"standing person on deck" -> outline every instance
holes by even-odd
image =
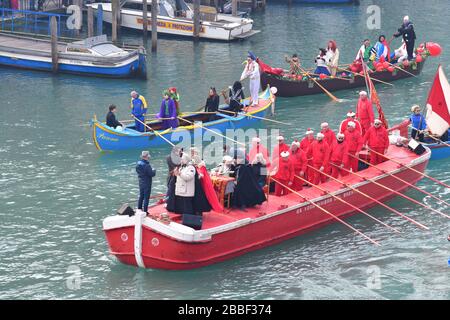
[[[300,147],[306,154],[310,146],[315,140],[314,135],[314,131],[310,128],[308,128],[305,134],[305,137],[301,140],[300,145]],[[308,161],[307,165],[308,165],[306,173],[306,179],[311,183],[314,175],[314,170],[308,166],[312,166],[312,156],[307,156],[307,161]]]
[[[290,160],[293,164],[295,176],[299,176],[305,179],[307,168],[308,162],[306,154],[300,147],[300,142],[295,141],[291,144],[290,155]],[[296,192],[302,190],[303,186],[303,181],[298,178],[294,177],[294,181],[293,188]]]
[[[214,119],[218,110],[219,110],[219,103],[220,99],[214,87],[209,88],[209,93],[205,103],[204,112],[207,113],[215,113],[209,115],[209,119],[210,121]]]
[[[277,137],[278,144],[275,146],[272,152],[272,164],[275,164],[279,159],[282,152],[289,151],[289,147],[285,142],[285,141],[284,137],[280,135],[280,136]]]
[[[163,99],[161,104],[160,111],[156,116],[157,118],[162,119],[162,129],[164,129],[173,128],[173,129],[178,127],[178,123],[177,112],[176,108],[175,103],[170,97],[170,95],[168,91],[164,91],[163,94]]]
[[[332,40],[330,40],[328,44],[327,51],[326,55],[330,71],[331,71],[331,76],[336,76],[337,69],[339,65],[339,57],[340,55],[339,50],[337,47],[336,41]]]
[[[179,115],[181,114],[179,102],[180,102],[180,96],[178,92],[177,91],[176,87],[170,87],[168,90],[171,98],[174,102],[176,107],[177,115]]]
[[[347,129],[344,133],[348,148],[348,153],[354,156],[358,156],[362,148],[363,144],[363,137],[358,129],[356,129],[356,122],[349,122],[347,128]],[[358,172],[358,159],[354,157],[349,156],[345,165],[345,167],[353,172]]]
[[[362,127],[362,134],[364,135],[371,126],[373,125],[374,121],[374,115],[372,103],[368,97],[367,93],[366,91],[362,91],[358,94],[360,95],[356,109],[356,117],[359,121]]]
[[[421,113],[421,111],[420,106],[416,105],[415,105],[411,108],[411,112],[413,113],[410,117],[410,123],[412,127],[411,132],[411,138],[417,140],[421,142],[424,142],[424,132],[427,128],[427,124],[425,118]]]
[[[289,73],[293,75],[297,75],[301,74],[300,65],[300,59],[299,59],[297,54],[293,54],[291,58],[290,58],[287,56],[285,56],[285,61],[290,64],[290,69]]]
[[[265,165],[269,168],[271,164],[269,154],[267,148],[263,145],[261,143],[261,139],[258,137],[253,137],[252,140],[252,144],[248,154],[250,163],[254,163],[253,162],[258,154],[261,154],[265,161]]]
[[[140,193],[138,203],[138,209],[142,210],[146,213],[148,212],[148,208],[151,191],[152,183],[152,178],[156,175],[156,170],[152,169],[152,168],[149,162],[150,156],[148,151],[142,151],[141,156],[141,160],[137,161],[136,170],[138,176],[139,182],[139,187]]]
[[[131,112],[135,121],[135,125],[136,131],[143,132],[145,131],[145,125],[142,123],[145,123],[145,116],[147,112],[147,103],[144,97],[140,95],[135,91],[133,91],[129,94],[131,95],[131,100],[130,104]]]
[[[256,57],[250,50],[248,53],[247,63],[243,71],[241,76],[240,81],[242,81],[247,78],[251,79],[250,80],[250,85],[251,105],[254,106],[258,106],[258,97],[260,89],[260,72],[259,65],[256,61]]]
[[[326,138],[324,138],[328,145],[330,146],[334,145],[333,144],[336,140],[336,135],[333,130],[332,131],[329,127],[329,125],[327,122],[323,122],[322,124],[321,122],[321,132],[324,136]]]
[[[408,60],[410,60],[414,59],[414,52],[416,36],[414,29],[413,23],[410,20],[408,15],[403,18],[403,22],[402,26],[397,30],[399,31],[392,36],[397,37],[395,38],[402,36],[403,40],[406,45],[406,49],[408,54]]]
[[[290,155],[289,151],[285,151],[280,154],[281,159],[278,163],[274,165],[274,169],[272,173],[273,177],[281,183],[275,182],[275,196],[282,196],[287,194],[291,192],[284,186],[287,186],[293,188],[295,174],[294,165],[293,161],[290,161]]]
[[[317,139],[312,143],[308,149],[307,153],[307,157],[312,159],[312,166],[317,170],[313,170],[313,175],[310,180],[312,184],[316,184],[322,183],[326,181],[326,176],[321,174],[317,171],[324,172],[328,171],[330,152],[330,147],[324,139],[326,137],[321,133],[317,133]]]
[[[345,135],[341,133],[337,134],[337,139],[334,143],[331,148],[330,155],[330,160],[331,174],[334,178],[338,178],[340,176],[345,176],[345,171],[341,169],[348,163],[348,145],[345,139]]]
[[[321,48],[319,50],[319,55],[315,58],[316,68],[314,72],[315,75],[326,74],[324,75],[330,76],[331,74],[329,69],[328,68],[327,52],[325,49]]]
[[[118,127],[124,128],[123,127],[122,123],[119,122],[116,117],[115,114],[117,110],[117,107],[114,105],[110,105],[109,107],[109,111],[106,117],[106,125],[115,129]]]
[[[363,142],[364,146],[366,143],[370,149],[378,153],[370,152],[370,162],[372,165],[376,165],[385,161],[386,159],[385,157],[381,156],[387,152],[389,146],[389,142],[388,131],[384,127],[381,120],[376,119],[373,126],[367,131],[364,137]]]
[[[362,135],[362,129],[361,125],[357,119],[356,121],[356,114],[351,110],[349,110],[347,114],[347,118],[341,122],[339,130],[339,133],[343,133],[345,134],[346,129],[347,131],[348,123],[350,122],[354,122],[356,126],[356,128]]]

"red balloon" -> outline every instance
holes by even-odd
[[[364,75],[364,71],[360,71],[360,75]]]
[[[384,69],[386,69],[391,65],[387,62],[384,62],[383,65]]]
[[[416,61],[417,63],[421,63],[423,60],[423,58],[421,54],[418,54],[416,57]]]
[[[390,65],[387,69],[388,71],[392,73],[393,71],[394,73],[395,68],[391,66]]]
[[[385,57],[383,56],[381,56],[379,60],[380,63],[384,63],[385,61]]]
[[[373,63],[374,68],[377,68],[379,64],[379,62],[375,61]]]
[[[426,42],[426,47],[428,50],[431,56],[439,56],[441,54],[442,50],[441,46],[437,43],[432,42],[428,42],[427,44]]]
[[[410,64],[408,60],[404,60],[403,63],[403,65],[405,68],[409,66],[409,64]]]
[[[376,72],[380,72],[384,71],[384,67],[383,66],[379,66],[376,68]]]
[[[327,78],[327,75],[322,73],[319,75],[319,78],[323,80],[323,79]]]

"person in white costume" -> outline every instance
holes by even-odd
[[[253,53],[249,51],[248,53],[247,62],[241,76],[240,82],[249,77],[250,83],[251,104],[254,106],[258,105],[258,97],[260,89],[260,71],[258,63],[256,61],[256,57]]]

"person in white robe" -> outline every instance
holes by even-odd
[[[249,77],[250,83],[251,105],[256,106],[258,105],[258,97],[260,89],[260,71],[258,63],[256,61],[256,57],[253,53],[249,51],[246,65],[243,71],[240,80],[241,81]]]

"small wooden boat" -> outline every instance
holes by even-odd
[[[176,270],[198,268],[233,258],[286,240],[335,222],[335,218],[324,213],[318,206],[326,210],[340,219],[350,216],[357,213],[352,207],[338,201],[334,197],[340,198],[361,209],[370,208],[377,204],[374,200],[383,202],[395,197],[396,193],[386,191],[381,185],[390,187],[397,192],[403,192],[422,178],[421,173],[426,169],[431,153],[428,148],[422,155],[418,155],[406,148],[391,145],[386,155],[405,166],[401,166],[388,160],[376,166],[386,172],[380,174],[378,168],[367,168],[357,173],[361,176],[351,175],[341,178],[343,184],[332,181],[319,185],[327,192],[312,188],[304,188],[300,193],[304,199],[293,193],[278,197],[270,194],[269,199],[258,208],[249,209],[245,212],[233,209],[228,212],[211,212],[203,214],[203,226],[201,230],[195,230],[181,224],[179,215],[168,213],[162,204],[151,207],[149,216],[138,210],[135,216],[118,215],[107,217],[103,222],[103,228],[111,253],[122,263],[140,267]],[[168,224],[159,220],[160,214],[168,214],[171,220]],[[394,176],[400,177],[405,182],[399,182]],[[371,200],[362,194],[370,196]]]
[[[68,43],[62,42],[58,42],[58,63],[57,68],[58,72],[76,74],[90,76],[98,76],[116,78],[139,77],[146,78],[146,53],[144,48],[136,48],[124,49],[117,47],[107,40],[106,35],[96,37],[88,38],[84,40]],[[29,37],[10,34],[0,33],[0,65],[16,68],[45,71],[53,71],[51,44],[50,40],[46,39],[38,39]]]
[[[259,32],[253,29],[253,20],[248,18],[235,17],[224,14],[216,14],[212,15],[203,15],[199,37],[206,39],[228,41],[247,38]],[[188,37],[194,37],[194,31],[193,10],[182,0],[173,1],[169,0],[158,0],[158,14],[157,21],[159,34]],[[128,28],[142,31],[143,27],[143,5],[142,0],[128,0],[123,3],[120,13],[121,26]],[[100,5],[102,6],[104,22],[112,23],[112,8],[110,3],[92,3],[90,5],[96,13]],[[148,18],[151,19],[151,0],[148,3]],[[151,23],[149,23],[148,30],[151,30]]]
[[[181,133],[188,132],[191,136],[205,133],[203,127],[213,130],[224,132],[228,129],[233,129],[251,126],[261,121],[261,120],[251,116],[264,117],[267,111],[272,104],[273,96],[269,86],[265,91],[260,94],[259,105],[257,106],[248,107],[247,114],[242,113],[235,117],[231,114],[224,112],[218,112],[211,121],[210,114],[194,114],[183,116],[182,117],[190,122],[202,122],[201,126],[181,122],[180,126],[175,129],[160,130],[162,122],[157,120],[147,122],[147,125],[158,132],[158,135],[152,131],[143,133],[135,130],[134,123],[127,126],[123,129],[114,129],[99,121],[95,117],[92,121],[93,135],[94,143],[98,150],[105,151],[111,151],[135,149],[146,149],[167,145],[167,142],[161,136],[170,141],[178,142]],[[248,98],[243,102],[244,106],[249,104]],[[222,106],[221,110],[228,110],[229,106]]]
[[[277,87],[278,91],[277,96],[284,97],[289,97],[310,95],[317,94],[323,94],[324,90],[317,85],[313,80],[306,78],[293,76],[291,77],[272,74],[265,72],[261,72],[261,85],[265,86],[268,85]],[[331,92],[340,90],[344,90],[362,87],[366,87],[366,84],[364,76],[356,76],[348,72],[344,79],[339,79],[330,77],[323,79],[317,78],[316,80],[326,89]],[[386,71],[376,72],[369,74],[374,79],[386,82],[390,82],[411,77],[410,73],[414,75],[420,75],[426,60],[424,57],[423,62],[412,64],[405,69],[406,73],[395,68],[393,72]]]

